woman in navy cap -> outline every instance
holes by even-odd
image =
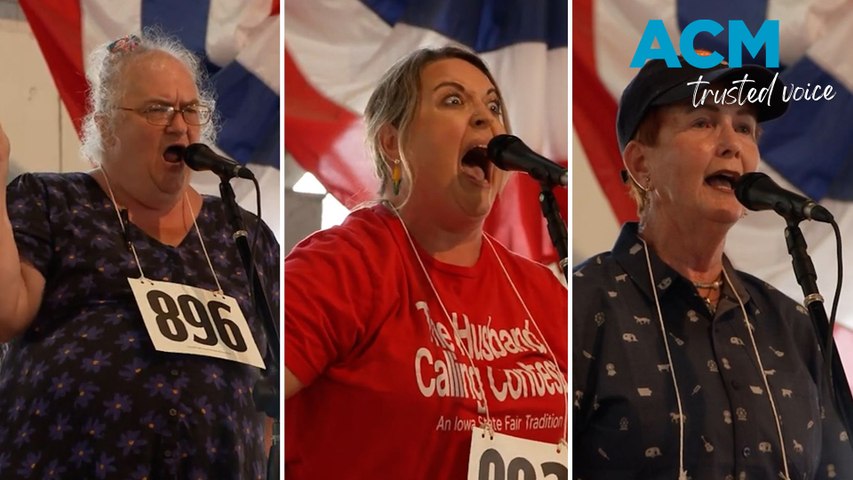
[[[822,375],[821,351],[806,310],[756,277],[736,270],[724,254],[726,234],[744,213],[733,191],[740,176],[757,169],[759,123],[783,115],[787,105],[781,100],[782,85],[771,72],[757,65],[734,69],[723,64],[705,71],[688,66],[668,69],[661,59],[648,62],[622,93],[616,130],[631,194],[638,204],[639,222],[625,224],[611,252],[601,253],[574,268],[574,470],[576,479],[798,479],[853,478],[853,452]],[[767,92],[749,100],[742,88]]]

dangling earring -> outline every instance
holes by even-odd
[[[401,161],[398,159],[393,160],[393,165],[391,169],[391,174],[392,188],[394,195],[398,195],[402,178],[402,169],[400,165]]]
[[[651,178],[647,175],[644,179],[644,181],[645,185],[640,185],[640,187],[643,191],[647,193],[652,190],[651,182]]]

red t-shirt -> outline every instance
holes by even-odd
[[[297,246],[285,260],[285,365],[306,387],[285,402],[285,473],[288,479],[465,479],[470,445],[470,428],[485,417],[476,400],[484,394],[496,430],[513,436],[556,443],[564,436],[566,400],[568,314],[566,290],[549,269],[512,253],[492,239],[495,248],[533,318],[529,319],[486,240],[475,267],[461,267],[438,262],[418,247],[420,255],[451,318],[447,318],[420,267],[397,217],[382,206],[354,211],[341,226],[316,233]],[[473,359],[474,369],[455,338],[455,331]],[[556,367],[542,337],[557,357]]]

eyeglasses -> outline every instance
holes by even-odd
[[[196,104],[177,109],[170,105],[151,105],[141,108],[115,107],[120,110],[132,111],[145,117],[149,124],[159,126],[165,126],[170,125],[177,113],[180,112],[185,122],[189,125],[196,126],[200,126],[209,122],[212,116],[212,112],[209,106]]]

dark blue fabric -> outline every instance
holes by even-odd
[[[788,112],[783,116],[764,125],[764,133],[759,144],[763,159],[777,170],[780,174],[810,197],[818,201],[826,197],[842,200],[853,200],[853,137],[850,133],[850,121],[853,117],[853,97],[846,87],[808,57],[804,57],[784,72],[781,77],[787,83],[789,95],[793,85],[803,87],[819,85],[824,89],[831,84],[836,96],[831,100],[789,102]]]
[[[24,174],[8,186],[8,207],[21,257],[42,272],[47,282],[39,314],[23,335],[12,341],[0,369],[0,478],[113,479],[169,478],[194,479],[264,479],[263,417],[254,409],[251,394],[259,369],[223,359],[157,352],[151,344],[126,278],[140,275],[132,255],[127,248],[113,206],[96,182],[85,173],[65,174]],[[225,293],[236,298],[263,353],[266,340],[252,306],[242,265],[231,238],[220,199],[206,196],[197,221],[210,257]],[[162,244],[131,224],[128,232],[147,277],[212,289],[216,287],[194,228],[177,248]],[[278,312],[280,270],[278,245],[270,229],[263,225],[255,257],[274,312]],[[254,218],[245,213],[248,230],[256,230]]]
[[[168,34],[178,37],[184,46],[197,54],[201,58],[205,58],[208,20],[210,5],[210,0],[194,0],[190,2],[176,2],[168,0],[141,0],[141,25],[143,29],[152,27],[157,28]],[[213,73],[219,68],[211,63],[206,63],[207,69]]]
[[[728,60],[728,20],[743,20],[751,33],[755,34],[766,19],[767,8],[767,0],[733,1],[713,2],[705,0],[678,0],[676,5],[679,30],[682,31],[686,25],[696,20],[705,19],[713,20],[720,24],[725,30],[715,37],[707,33],[697,36],[693,46],[697,49],[704,49],[718,52]],[[743,64],[755,63],[765,65],[765,50],[764,48],[754,60],[744,47],[742,54]]]
[[[761,370],[765,373],[781,421],[782,437],[786,445],[790,478],[821,480],[853,478],[853,451],[824,377],[822,354],[806,309],[756,277],[738,271],[724,258],[726,273],[715,312],[709,308],[694,285],[665,262],[651,249],[647,258],[635,222],[624,225],[612,251],[596,255],[573,269],[573,315],[574,467],[574,477],[590,480],[669,480],[678,478],[680,438],[676,381],[684,417],[683,465],[692,480],[715,480],[725,478],[776,479],[782,469],[780,441]]]
[[[232,158],[244,164],[255,163],[280,168],[280,117],[279,96],[259,79],[238,62],[232,62],[216,74],[212,79],[218,97],[217,110],[222,118],[222,129],[218,136],[217,145]]]
[[[547,44],[548,48],[559,48],[568,46],[568,2],[564,0],[450,0],[432,1],[410,0],[361,0],[364,4],[389,25],[403,23],[435,31],[480,53],[491,51],[524,42],[537,42]]]

